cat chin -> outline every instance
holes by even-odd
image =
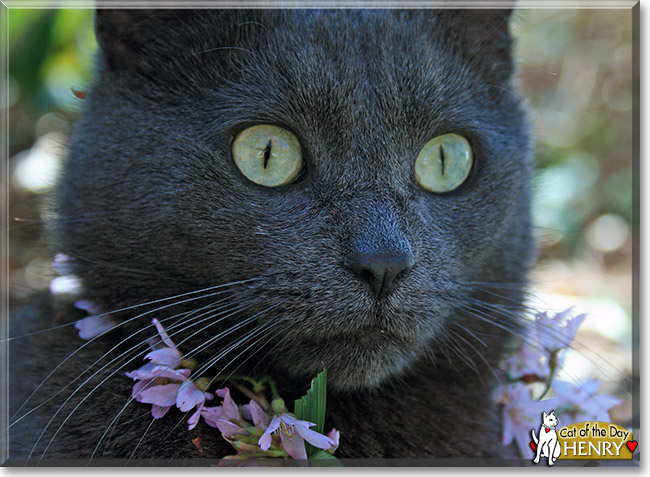
[[[379,340],[371,338],[366,340],[338,340],[316,348],[311,344],[298,345],[291,350],[291,360],[281,360],[279,364],[284,374],[297,381],[309,380],[326,367],[328,375],[328,386],[331,390],[346,392],[366,390],[376,388],[392,378],[397,377],[405,373],[413,362],[419,358],[425,343],[407,343],[395,340]],[[292,363],[288,366],[281,363]]]

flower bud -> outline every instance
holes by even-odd
[[[197,367],[198,363],[196,359],[192,358],[182,358],[181,361],[181,367],[184,368],[188,369],[193,370]]]
[[[278,398],[272,401],[271,405],[272,409],[275,414],[281,414],[286,411],[284,399]]]
[[[209,387],[211,383],[211,379],[206,377],[201,377],[194,381],[194,385],[201,391],[206,392]]]

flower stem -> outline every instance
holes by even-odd
[[[553,380],[558,369],[558,362],[557,357],[558,351],[553,351],[550,356],[549,363],[550,372],[547,384],[541,395],[539,396],[537,400],[542,400],[551,388]]]
[[[265,380],[269,385],[271,389],[273,399],[277,399],[280,398],[275,382],[268,376],[265,376]]]

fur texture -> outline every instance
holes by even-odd
[[[512,68],[506,11],[457,10],[127,11],[98,10],[99,68],[61,178],[51,236],[54,249],[74,258],[74,272],[84,281],[85,297],[108,311],[228,283],[222,296],[242,307],[226,320],[189,339],[184,349],[199,345],[229,327],[259,313],[253,324],[270,326],[242,357],[239,347],[218,363],[230,371],[274,375],[288,400],[301,396],[313,376],[327,366],[330,391],[326,426],[341,429],[340,457],[488,457],[499,455],[499,427],[492,399],[494,372],[517,325],[517,315],[532,254],[529,211],[531,160],[525,115],[510,87]],[[107,426],[129,397],[131,384],[121,373],[141,363],[141,353],[91,379],[66,405],[41,438],[32,457],[54,457],[88,459]],[[214,430],[202,425],[190,433],[179,423],[180,414],[151,423],[147,405],[129,405],[118,423],[104,439],[94,457],[129,457],[141,438],[134,458],[218,457],[232,451]],[[239,173],[229,154],[233,137],[245,127],[268,122],[292,130],[303,146],[308,171],[299,183],[273,189],[253,185]],[[476,163],[469,180],[449,194],[432,194],[419,189],[412,170],[416,155],[427,140],[450,131],[465,136],[472,146]],[[12,396],[20,403],[55,365],[83,344],[71,327],[22,339],[15,347]],[[361,250],[410,250],[415,266],[401,277],[391,294],[378,301],[364,280],[350,269],[351,256]],[[150,317],[131,323],[79,352],[47,380],[40,394],[50,397],[115,345],[150,322]],[[11,456],[26,457],[52,415],[85,377],[13,427]],[[46,297],[15,315],[24,331],[48,328],[58,310],[66,323],[78,318],[70,308],[61,308]],[[159,320],[215,302],[213,296],[156,311]],[[205,360],[254,328],[252,324],[205,349],[199,356]],[[51,439],[62,420],[102,376],[108,376]],[[204,452],[200,456],[190,440],[200,434]],[[123,321],[137,315],[133,311],[114,314]],[[129,347],[120,345],[104,363]]]

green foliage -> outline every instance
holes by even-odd
[[[294,414],[298,419],[312,422],[316,424],[314,428],[315,432],[323,433],[326,407],[327,379],[327,373],[325,369],[312,380],[311,385],[305,396],[295,402],[294,407]],[[308,457],[314,457],[319,450],[307,443],[307,453]]]

